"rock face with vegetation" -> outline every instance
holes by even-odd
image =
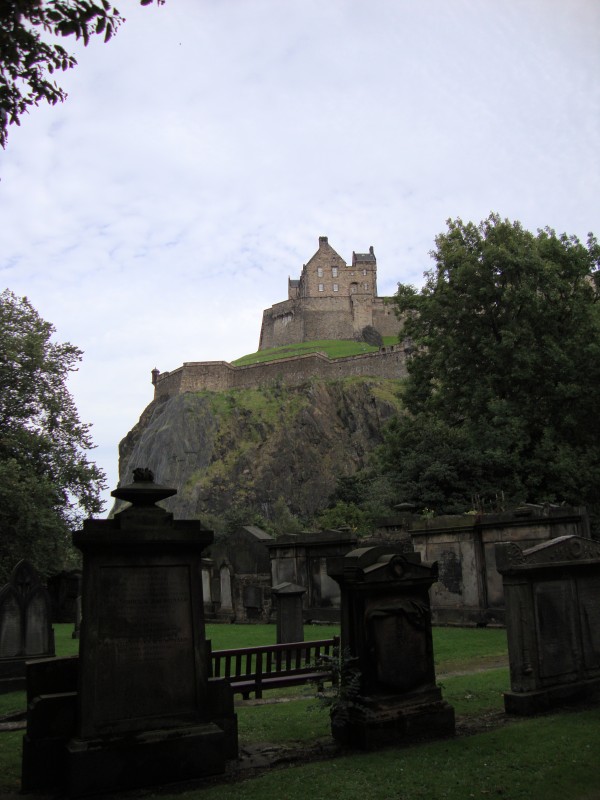
[[[353,474],[365,465],[366,457],[381,442],[384,426],[400,412],[400,381],[352,378],[339,381],[310,381],[298,387],[268,388],[214,393],[210,392],[188,393],[155,400],[146,408],[137,424],[120,443],[120,483],[130,482],[135,467],[150,467],[158,482],[176,487],[179,493],[164,504],[180,518],[211,518],[230,513],[234,509],[244,512],[251,510],[271,520],[274,507],[283,505],[300,520],[309,520],[325,507],[339,477]]]

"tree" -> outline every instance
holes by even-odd
[[[448,219],[448,232],[438,235],[432,256],[435,263],[420,291],[400,284],[396,297],[397,311],[404,320],[402,335],[411,339],[414,346],[404,398],[408,414],[394,423],[379,454],[379,468],[393,478],[400,500],[444,510],[467,510],[477,501],[484,506],[502,495],[508,502],[567,502],[597,507],[597,488],[600,477],[600,416],[597,411],[600,388],[600,248],[591,233],[586,246],[576,238],[547,229],[531,234],[518,224],[493,215],[478,225]]]
[[[97,3],[92,0],[4,0],[0,5],[0,144],[5,148],[9,123],[20,124],[20,117],[32,106],[44,100],[53,105],[66,98],[66,94],[51,77],[55,72],[70,69],[76,65],[76,59],[60,44],[52,39],[60,39],[71,35],[83,40],[86,47],[92,35],[101,35],[107,43],[124,20],[118,12],[107,0],[101,0]],[[141,5],[150,5],[154,0],[140,0]],[[165,0],[157,0],[158,5]]]
[[[70,555],[70,531],[81,523],[82,516],[102,512],[101,491],[106,488],[103,472],[86,458],[86,452],[93,448],[88,425],[81,423],[73,400],[66,386],[66,381],[81,359],[82,352],[69,343],[61,344],[51,341],[55,328],[41,318],[25,297],[20,299],[7,289],[0,297],[0,583],[4,582],[14,564],[21,558],[29,558],[42,573],[61,568]]]

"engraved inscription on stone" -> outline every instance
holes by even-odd
[[[585,668],[589,670],[595,670],[600,668],[600,583],[595,576],[580,579],[577,584],[580,608],[584,661]]]
[[[99,595],[103,600],[99,621],[95,704],[98,724],[125,719],[173,716],[193,712],[196,695],[196,676],[193,639],[189,566],[185,565],[164,566],[101,567]]]
[[[19,655],[21,651],[21,611],[17,600],[13,593],[9,591],[0,596],[0,658],[10,658]]]
[[[573,618],[570,586],[561,581],[552,581],[538,584],[534,589],[536,614],[536,621],[539,645],[540,678],[550,678],[566,674],[575,671],[577,667],[572,641]]]

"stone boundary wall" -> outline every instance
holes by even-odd
[[[331,359],[322,353],[314,353],[257,364],[242,366],[235,366],[225,361],[197,362],[185,362],[181,367],[169,372],[155,374],[153,380],[155,387],[155,399],[187,392],[210,391],[218,392],[233,389],[249,389],[276,385],[297,386],[312,378],[332,380],[354,377],[378,377],[398,380],[406,376],[406,353],[402,344],[382,348],[376,352],[335,359]]]

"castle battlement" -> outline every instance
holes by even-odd
[[[312,379],[337,380],[349,377],[375,377],[398,379],[406,376],[406,352],[404,346],[400,344],[381,348],[374,352],[333,359],[322,353],[313,353],[250,365],[236,366],[224,361],[202,362],[187,362],[173,371],[161,373],[156,369],[151,372],[155,388],[155,399],[187,392],[210,391],[218,392],[233,389],[247,389],[280,385],[298,386]]]
[[[326,236],[320,236],[318,250],[303,267],[300,278],[288,280],[288,298],[264,310],[259,349],[322,340],[361,340],[365,328],[374,328],[383,337],[398,335],[399,323],[392,305],[384,298],[377,297],[377,263],[373,247],[366,253],[353,253],[352,262],[349,266],[329,244]],[[279,385],[298,386],[312,378],[329,380],[350,377],[377,377],[398,379],[406,376],[406,352],[403,345],[393,345],[374,352],[334,359],[318,352],[261,363],[239,366],[223,361],[186,362],[174,371],[160,373],[158,369],[152,370],[152,382],[155,388],[155,398],[171,396],[186,392],[221,391]]]

